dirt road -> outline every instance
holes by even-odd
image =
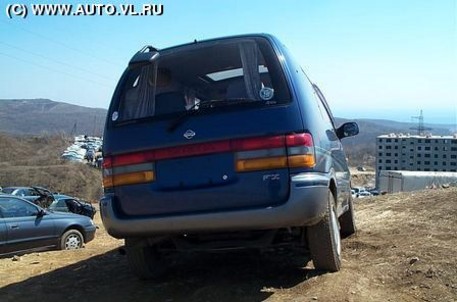
[[[23,255],[16,262],[9,258],[0,260],[0,301],[50,301],[225,301],[432,301],[457,301],[457,188],[416,193],[390,195],[356,200],[356,211],[359,233],[343,242],[343,267],[340,272],[331,274],[319,274],[299,251],[284,251],[260,253],[250,252],[223,254],[177,254],[169,271],[160,281],[139,281],[129,272],[125,257],[118,254],[117,249],[123,242],[110,238],[105,232],[98,216],[95,221],[100,227],[95,240],[79,251],[54,251]]]

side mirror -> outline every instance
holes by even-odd
[[[46,214],[45,210],[41,209],[39,209],[37,214],[37,218],[41,218],[42,217]]]
[[[347,122],[340,126],[337,130],[337,135],[339,139],[346,138],[344,137],[349,137],[357,135],[359,132],[359,128],[356,122]]]

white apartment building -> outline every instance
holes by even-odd
[[[447,136],[389,134],[390,135],[382,135],[377,137],[376,146],[376,170],[378,176],[380,171],[389,170],[424,171],[432,171],[457,172],[457,135]]]

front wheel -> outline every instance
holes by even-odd
[[[340,228],[335,206],[335,199],[332,192],[328,189],[327,204],[327,212],[321,221],[315,225],[308,227],[307,236],[309,248],[314,265],[316,269],[334,272],[339,271],[341,266],[341,247]]]
[[[79,249],[83,247],[84,242],[84,238],[80,231],[79,231],[75,229],[71,229],[67,231],[61,236],[60,243],[60,249],[65,250],[70,250]]]

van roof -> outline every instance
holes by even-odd
[[[201,40],[196,39],[192,42],[185,43],[164,48],[159,48],[159,52],[163,50],[171,50],[175,48],[178,48],[195,44],[200,43],[205,43],[223,40],[237,39],[242,38],[256,38],[260,37],[273,40],[277,40],[276,39],[273,35],[265,33],[255,33],[251,34],[248,34],[236,35],[220,37]]]

